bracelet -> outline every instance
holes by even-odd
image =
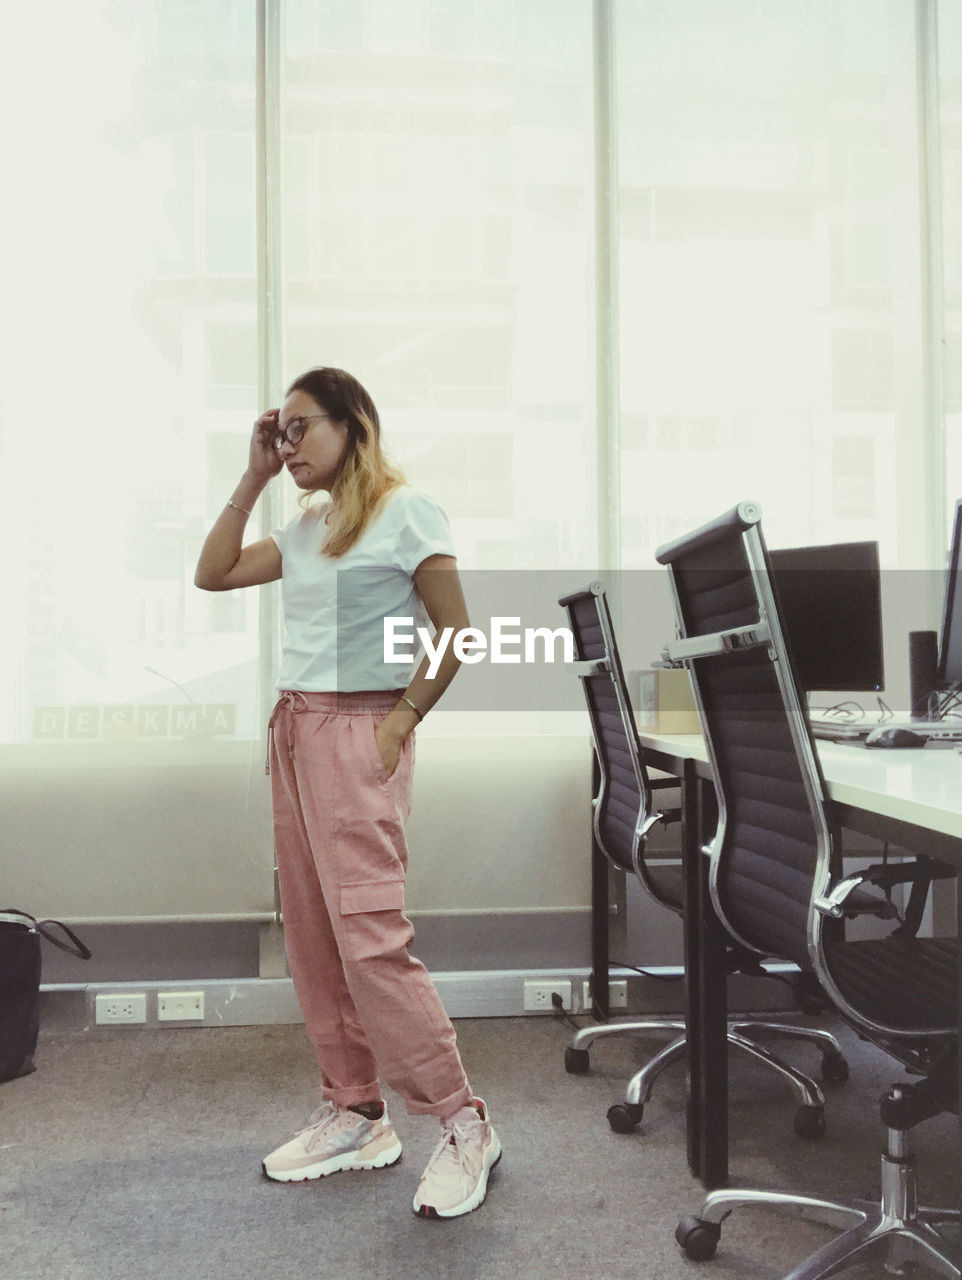
[[[248,516],[249,518],[254,513],[241,507],[232,500],[229,500],[226,505]]]
[[[424,715],[410,698],[404,695],[401,695],[400,700],[406,703],[414,711],[418,718],[418,722],[423,721]]]

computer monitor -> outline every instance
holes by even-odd
[[[884,688],[880,567],[878,542],[856,542],[769,550],[772,576],[799,682],[804,691],[876,692]]]
[[[939,651],[938,678],[940,685],[946,687],[962,683],[962,506],[961,499],[956,502],[953,527],[949,550],[943,602],[943,612]]]

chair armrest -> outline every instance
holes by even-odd
[[[875,864],[863,869],[860,874],[872,883],[886,887],[896,884],[955,877],[956,872],[954,867],[944,863],[937,862],[925,856],[919,856],[910,861]]]
[[[893,903],[886,898],[866,890],[863,885],[874,882],[866,873],[858,873],[847,877],[835,884],[827,895],[816,898],[814,904],[817,911],[834,919],[868,914],[890,919],[897,917],[897,910]]]
[[[652,791],[668,789],[678,789],[681,784],[680,779],[672,777],[649,778],[649,785]],[[659,819],[664,826],[681,821],[681,808],[672,808],[660,810]]]
[[[727,631],[676,639],[663,647],[662,652],[663,665],[676,666],[696,659],[769,644],[772,638],[770,628],[766,619],[760,618],[758,622],[731,629]]]
[[[901,883],[930,883],[933,879],[948,878],[956,874],[953,867],[921,857],[910,862],[875,864],[837,882],[826,896],[815,899],[815,908],[823,914],[838,919],[847,916],[870,914],[885,918],[898,917],[897,909],[889,900],[865,889],[864,885],[874,885],[886,889]]]

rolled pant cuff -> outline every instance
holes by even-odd
[[[475,1095],[469,1084],[465,1086],[446,1098],[436,1102],[415,1102],[405,1099],[406,1108],[409,1114],[416,1115],[436,1115],[443,1121],[451,1118],[463,1107],[469,1104]]]
[[[324,1099],[333,1102],[337,1107],[348,1108],[361,1104],[375,1102],[382,1100],[382,1091],[378,1080],[374,1080],[371,1084],[364,1086],[339,1089],[325,1087],[323,1091]]]

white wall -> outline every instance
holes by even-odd
[[[268,788],[262,765],[243,744],[224,744],[215,764],[207,746],[203,761],[184,758],[190,745],[177,742],[178,757],[166,765],[157,748],[127,749],[111,770],[77,768],[77,748],[65,749],[59,765],[45,752],[45,768],[0,768],[0,806],[4,815],[2,900],[38,915],[102,921],[272,912],[274,903]],[[414,811],[408,829],[411,852],[409,907],[419,912],[508,911],[584,908],[590,902],[589,831],[590,752],[587,737],[432,738],[425,735],[418,745]]]

